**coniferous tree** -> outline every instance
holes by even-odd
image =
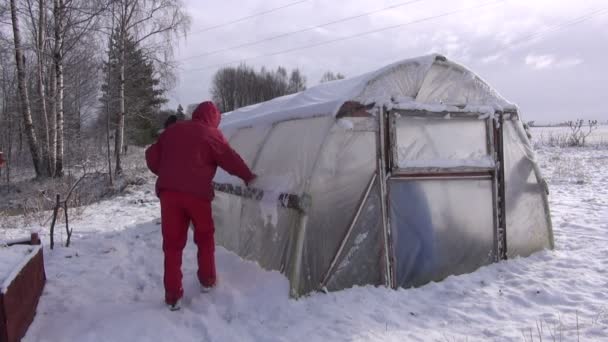
[[[178,120],[185,120],[186,118],[186,114],[185,116],[184,110],[181,104],[179,104],[177,109],[176,114]]]
[[[124,83],[125,101],[125,130],[127,142],[138,145],[144,145],[151,142],[162,125],[160,118],[160,106],[168,101],[164,96],[165,90],[160,85],[160,81],[155,72],[153,63],[146,56],[143,50],[135,44],[133,39],[127,37],[125,47],[125,56],[129,62],[125,67],[126,78]],[[112,122],[117,122],[120,109],[118,101],[119,91],[120,70],[117,40],[113,39],[110,45],[109,62],[104,66],[105,82],[102,86],[102,94],[101,101],[104,108],[109,108],[108,112],[112,115]]]

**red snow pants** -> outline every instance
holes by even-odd
[[[162,191],[160,195],[164,261],[164,275],[165,301],[169,304],[173,304],[183,296],[181,263],[182,265],[182,252],[186,245],[189,225],[191,221],[194,226],[194,240],[198,249],[197,257],[198,265],[197,277],[203,286],[214,286],[216,282],[214,228],[210,201],[187,193],[168,191]]]

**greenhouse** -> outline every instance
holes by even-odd
[[[215,178],[216,197],[213,204],[217,243],[267,269],[280,271],[289,279],[291,296],[296,297],[315,291],[334,291],[358,285],[379,285],[393,288],[418,286],[453,275],[468,273],[493,262],[554,248],[546,185],[538,167],[517,107],[506,100],[480,78],[466,68],[437,54],[402,61],[357,77],[321,84],[305,91],[227,113],[223,116],[221,128],[233,148],[240,153],[259,178],[251,188],[246,188],[241,181],[220,170]]]

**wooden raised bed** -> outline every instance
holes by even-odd
[[[46,280],[43,257],[43,251],[37,234],[32,234],[31,239],[5,243],[0,249],[0,262],[3,262],[0,277],[2,284],[0,295],[0,342],[20,341],[27,331],[34,318],[38,302]]]

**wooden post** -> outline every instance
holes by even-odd
[[[31,245],[40,245],[41,243],[41,241],[39,237],[38,233],[31,233]]]
[[[60,208],[60,196],[58,193],[56,196],[56,204],[53,211],[53,218],[51,223],[50,234],[50,249],[52,250],[54,247],[54,230],[57,217],[59,208]]]
[[[65,224],[66,232],[67,236],[66,247],[69,247],[71,239],[72,231],[73,230],[69,229],[68,211],[68,207],[67,200],[63,203],[64,205]]]

